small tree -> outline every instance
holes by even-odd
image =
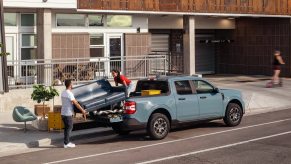
[[[59,96],[59,94],[57,90],[51,86],[49,87],[47,87],[43,85],[34,85],[33,87],[33,91],[31,95],[31,99],[32,99],[38,103],[43,103],[43,118],[45,118],[45,102],[50,100],[54,98],[55,96]]]

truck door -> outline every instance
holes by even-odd
[[[212,85],[205,81],[201,80],[193,80],[194,84],[197,94],[199,103],[200,113],[200,117],[202,118],[206,118],[222,116],[223,115],[222,110],[223,112],[223,98],[221,93],[217,93]]]
[[[197,95],[193,93],[193,88],[191,88],[190,81],[186,80],[182,80],[184,81],[176,81],[174,82],[176,91],[175,97],[177,112],[177,119],[180,121],[190,121],[195,119],[199,117],[199,107]]]

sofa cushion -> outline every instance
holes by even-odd
[[[105,99],[104,98],[100,98],[98,99],[92,99],[88,101],[82,103],[82,107],[83,105],[85,109],[91,108],[95,108],[95,106],[97,110],[98,108],[98,106],[101,105],[105,104]]]
[[[108,94],[105,99],[106,103],[109,102],[122,99],[122,100],[125,99],[125,93],[123,92],[115,92]]]

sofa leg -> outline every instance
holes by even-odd
[[[26,122],[24,122],[25,126],[24,130],[25,134],[27,130],[26,126]]]

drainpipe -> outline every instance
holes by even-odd
[[[0,68],[1,73],[0,73],[2,76],[0,80],[0,93],[2,88],[2,91],[7,92],[9,91],[8,84],[7,66],[7,59],[5,55],[3,55],[1,58],[1,65],[0,63],[1,69]],[[4,13],[3,0],[0,0],[0,21],[1,39],[1,45],[2,43],[1,52],[3,54],[7,53],[6,52],[5,36],[4,21]]]

